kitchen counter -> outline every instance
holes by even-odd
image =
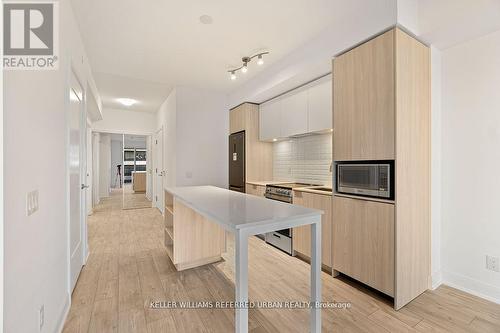
[[[334,191],[328,192],[326,191],[316,190],[316,188],[327,188],[331,190],[332,190],[332,187],[330,186],[315,186],[313,187],[305,187],[293,188],[294,191],[303,192],[313,193],[316,194],[332,196],[333,192]]]
[[[274,184],[281,184],[290,183],[290,181],[246,181],[246,184],[248,184],[260,186],[264,186]]]
[[[312,209],[249,195],[212,186],[190,186],[188,187],[175,187],[167,188],[166,191],[170,193],[185,205],[201,215],[219,224],[225,229],[233,232],[239,229],[246,229],[257,226],[265,226],[270,225],[277,228],[269,231],[284,229],[286,227],[279,224],[287,224],[287,220],[314,217],[319,217],[323,212],[319,210]]]
[[[321,300],[321,217],[323,211],[289,204],[212,186],[169,187],[165,190],[173,197],[174,205],[180,203],[210,221],[235,234],[235,300],[238,305],[235,310],[235,332],[248,332],[248,238],[253,235],[262,234],[288,228],[311,225],[311,272],[310,276],[311,296],[311,315],[310,332],[321,332],[321,308],[317,305]],[[188,243],[183,243],[186,251],[195,245]],[[192,223],[191,218],[184,223]]]

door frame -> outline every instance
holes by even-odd
[[[154,200],[154,207],[158,208],[163,215],[164,213],[164,205],[162,204],[163,200],[163,190],[165,183],[164,176],[165,178],[164,169],[164,146],[163,148],[164,142],[164,126],[162,125],[155,133],[153,137],[152,137],[155,143],[151,145],[155,148],[152,149],[154,158],[153,161],[153,171],[154,176],[153,183],[153,200],[158,196],[158,201]],[[156,170],[159,167],[160,171],[162,174],[162,187],[158,190],[157,178],[157,174]],[[157,144],[158,146],[157,140],[161,141],[161,151],[157,154]],[[158,161],[161,161],[160,165],[158,166]],[[158,137],[161,131],[161,138]]]
[[[68,93],[65,94],[66,140],[66,201],[67,251],[68,255],[67,258],[68,270],[67,274],[68,284],[68,292],[71,295],[76,285],[72,287],[71,254],[71,230],[70,226],[71,220],[70,201],[71,196],[69,163],[70,147],[70,97]],[[86,155],[87,115],[86,90],[78,73],[72,64],[70,64],[67,78],[66,91],[69,92],[72,87],[72,79],[74,78],[79,85],[82,91],[82,102],[80,118],[80,148],[79,152],[80,158],[80,184],[83,184],[86,177]],[[86,262],[89,254],[88,250],[87,227],[87,220],[86,195],[82,194],[84,192],[80,190],[80,217],[82,257],[82,269]]]
[[[86,125],[86,180],[88,187],[86,193],[86,208],[87,216],[92,215],[94,206],[93,201],[93,153],[92,130],[92,123],[87,116]]]
[[[95,134],[116,134],[126,136],[124,135],[140,136],[149,137],[153,141],[155,134],[156,136],[155,132],[138,131],[118,130],[101,129],[97,129],[91,128],[91,134],[93,138]],[[147,159],[153,161],[154,157],[155,159],[153,148],[151,151],[147,158]],[[98,192],[99,184],[100,180],[96,184],[92,183]],[[97,174],[99,171],[99,167],[100,161],[98,161],[96,170]],[[154,208],[154,200],[151,200],[151,207]],[[92,174],[92,180],[94,181],[95,174]],[[124,168],[122,170],[122,180],[123,178]],[[123,156],[122,157],[122,165],[124,165]],[[122,138],[122,143],[124,147],[123,136]]]

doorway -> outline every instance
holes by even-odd
[[[99,132],[94,132],[93,163],[94,167],[93,178],[93,183],[96,189],[95,200],[96,204],[101,204],[111,200],[115,206],[119,202],[122,209],[152,208],[152,165],[151,161],[152,155],[150,141],[151,143],[151,135],[131,134]],[[121,200],[117,200],[119,196]]]
[[[147,195],[149,189],[148,178],[148,173],[150,170],[149,162],[150,158],[147,147],[148,137],[140,135],[131,135],[125,134],[123,137],[123,182],[122,187],[123,205],[123,209],[152,208],[152,203],[150,199]]]

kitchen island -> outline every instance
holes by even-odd
[[[298,206],[232,191],[212,186],[194,186],[192,187],[175,187],[166,189],[166,211],[171,213],[175,222],[172,232],[172,253],[171,258],[175,257],[174,248],[178,248],[185,253],[190,252],[189,247],[198,246],[192,242],[185,241],[180,244],[175,244],[175,228],[182,228],[183,223],[193,224],[199,221],[199,228],[206,228],[211,224],[235,234],[235,317],[235,332],[248,332],[248,237],[269,232],[306,225],[311,225],[311,327],[311,332],[321,332],[321,326],[320,307],[316,305],[321,301],[321,217],[322,211]],[[217,252],[212,252],[205,258],[197,258],[195,263],[190,263],[188,267],[196,267],[196,261],[200,265],[215,261],[217,257]],[[184,221],[174,217],[179,207],[182,211],[191,210],[190,214],[182,213],[188,217]],[[215,244],[215,249],[220,249],[218,237],[214,242],[207,241],[205,232],[202,237],[206,243]],[[216,235],[221,233],[216,231]]]

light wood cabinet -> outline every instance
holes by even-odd
[[[230,112],[230,134],[242,131],[245,131],[245,172],[246,180],[251,181],[259,181],[272,179],[273,175],[272,150],[272,143],[259,141],[259,121],[261,114],[259,112],[259,106],[251,103],[245,103],[233,108]]]
[[[322,237],[321,241],[322,247],[322,264],[328,268],[332,268],[332,251],[331,247],[332,235],[332,197],[329,195],[318,194],[298,191],[294,191],[293,203],[305,207],[323,210],[321,229]],[[304,256],[310,259],[311,243],[311,226],[302,226],[293,229],[293,247],[295,251]]]
[[[282,97],[281,105],[281,137],[289,137],[294,135],[303,134],[308,132],[308,93],[307,89],[301,88],[290,93]]]
[[[332,128],[331,127],[332,121],[332,76],[329,75],[320,79],[311,86],[308,91],[308,132],[317,132]]]
[[[260,141],[270,141],[277,138],[281,138],[281,110],[282,104],[280,98],[265,103],[260,105]]]
[[[333,62],[333,67],[334,111],[333,122],[335,137],[333,142],[335,157],[337,161],[350,160],[373,160],[394,159],[395,133],[395,58],[394,29],[375,38],[335,58]]]
[[[266,187],[262,185],[248,184],[247,182],[246,187],[246,193],[262,197],[264,197],[265,193]]]
[[[221,255],[225,250],[225,230],[216,223],[210,221],[182,203],[174,198],[169,192],[165,191],[165,215],[164,219],[165,227],[164,231],[165,245],[167,254],[174,265],[179,271],[215,262],[221,260]],[[190,243],[190,247],[185,245]]]
[[[146,172],[132,172],[133,191],[137,193],[138,192],[146,192]]]
[[[333,233],[335,247],[333,251],[333,266],[334,270],[341,272],[391,296],[394,296],[394,216],[395,210],[393,204],[376,202],[342,197],[333,197],[333,209],[335,213],[335,221]]]
[[[430,251],[430,51],[428,47],[398,28],[394,28],[333,59],[333,64],[333,119],[333,161],[358,160],[394,160],[395,172],[395,199],[390,210],[390,204],[335,196],[333,212],[333,269],[344,273],[394,297],[394,308],[399,309],[430,287],[431,278]],[[376,266],[364,262],[365,256],[369,258]]]

